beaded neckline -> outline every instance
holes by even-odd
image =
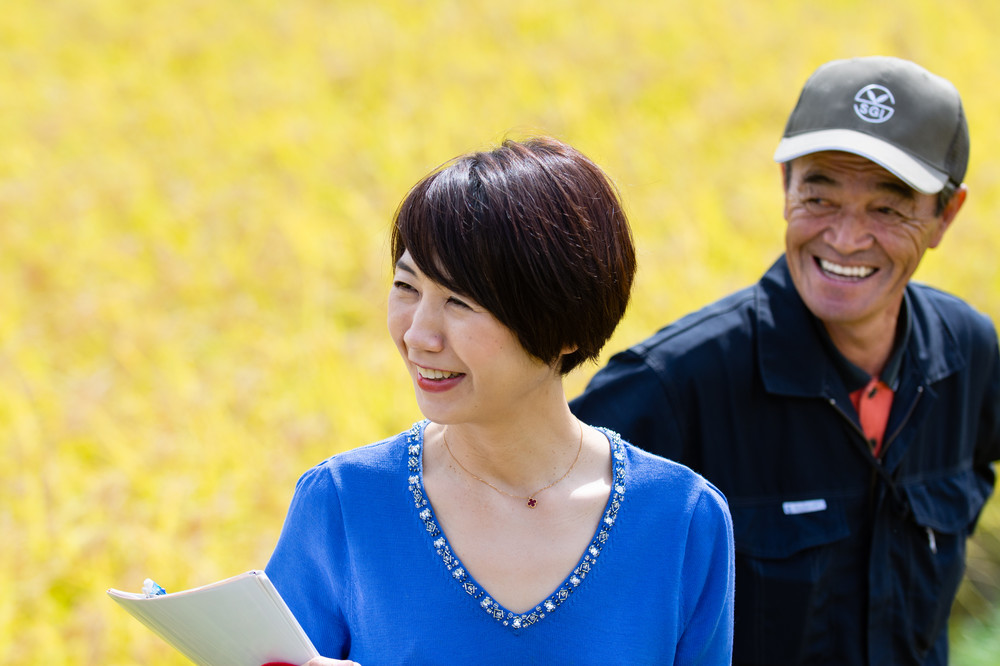
[[[409,490],[413,497],[416,511],[436,552],[453,579],[483,610],[501,624],[512,629],[522,629],[541,621],[553,612],[583,585],[588,574],[594,567],[615,523],[625,491],[626,479],[626,456],[621,438],[614,432],[598,429],[609,438],[612,455],[612,489],[599,528],[574,569],[554,593],[526,613],[515,613],[508,610],[489,596],[485,589],[468,574],[452,550],[438,523],[424,491],[422,461],[423,433],[429,421],[424,420],[413,425],[406,435]]]

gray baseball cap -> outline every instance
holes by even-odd
[[[949,180],[958,185],[964,181],[969,155],[969,137],[967,123],[958,91],[950,82],[909,61],[893,57],[871,56],[829,62],[819,67],[805,83],[774,156],[775,161],[783,163],[803,155],[823,151],[842,151],[857,154],[880,165],[920,192],[931,194],[939,192]]]

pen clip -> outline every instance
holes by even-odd
[[[936,554],[938,549],[937,548],[935,534],[932,528],[926,526],[926,530],[928,537],[928,541],[930,550],[932,554]]]
[[[165,589],[160,586],[151,579],[145,579],[142,587],[142,591],[146,598],[150,598],[156,596],[165,595],[166,593]]]

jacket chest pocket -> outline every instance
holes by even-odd
[[[985,496],[981,493],[975,476],[970,470],[901,487],[911,511],[910,523],[900,527],[906,538],[892,540],[888,545],[895,598],[907,600],[902,613],[909,615],[904,621],[909,629],[910,650],[921,656],[932,648],[945,629],[953,601],[965,569],[966,541],[985,502]]]
[[[848,599],[853,592],[836,582],[838,568],[843,567],[845,550],[851,550],[850,529],[843,503],[816,498],[797,501],[777,501],[750,505],[731,504],[735,535],[736,568],[734,664],[779,664],[809,661],[809,655],[829,655],[837,653],[838,647],[830,637],[838,634],[829,627],[830,610],[836,608],[838,617],[853,611],[853,607],[839,608],[844,602],[857,605],[857,599]]]

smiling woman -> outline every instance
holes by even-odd
[[[479,390],[470,405],[480,419],[492,414],[504,419],[506,410],[521,408],[509,402],[517,397],[525,406],[538,398],[528,388],[552,391],[555,402],[562,400],[562,385],[556,380],[586,360],[595,359],[626,310],[635,268],[635,255],[629,226],[613,185],[597,166],[569,147],[550,141],[536,140],[525,144],[509,141],[496,151],[463,157],[417,184],[399,207],[392,230],[392,257],[397,271],[389,305],[389,328],[413,376],[421,409],[426,417],[443,422],[429,413],[431,395],[456,388],[438,401],[455,409],[457,392]],[[433,367],[442,357],[457,365],[450,368]],[[457,346],[442,354],[444,339]]]
[[[597,166],[568,146],[549,140],[537,140],[525,143],[509,141],[495,151],[462,157],[417,184],[399,207],[392,233],[392,259],[397,263],[407,250],[418,267],[434,281],[477,302],[516,334],[522,345],[542,362],[558,362],[563,375],[584,361],[595,359],[625,313],[635,271],[635,255],[630,229],[614,186]]]
[[[731,521],[725,500],[715,488],[686,468],[635,449],[612,431],[585,426],[570,413],[562,384],[564,375],[585,360],[595,358],[625,312],[636,267],[630,228],[613,184],[595,164],[571,147],[550,139],[532,139],[457,158],[423,179],[405,196],[392,227],[393,282],[388,303],[388,328],[409,373],[424,420],[382,442],[334,456],[302,475],[267,572],[322,654],[313,666],[349,659],[362,663],[646,663],[729,664],[732,638],[733,552]]]

